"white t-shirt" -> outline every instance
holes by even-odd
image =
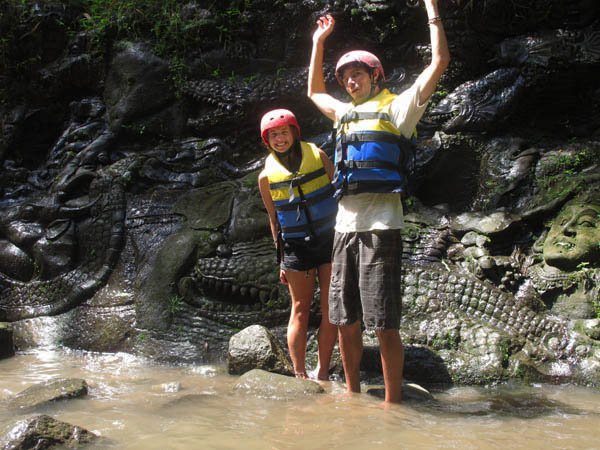
[[[394,193],[384,194],[363,193],[359,194],[343,196],[339,203],[336,221],[335,230],[342,233],[377,230],[398,229],[404,227],[401,195]],[[407,140],[411,138],[417,123],[423,115],[428,102],[419,106],[419,90],[417,84],[403,92],[394,99],[391,105],[391,116],[392,122]],[[336,123],[339,123],[340,118],[355,105],[348,103],[336,111]]]

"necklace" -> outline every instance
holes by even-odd
[[[561,289],[566,290],[576,285],[582,286],[586,291],[593,288],[600,277],[600,271],[587,269],[571,272],[566,272],[552,266],[544,263],[532,266],[527,271],[527,275],[531,280],[537,291],[541,293],[556,289]]]

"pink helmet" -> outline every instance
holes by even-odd
[[[343,82],[340,73],[345,66],[352,63],[362,63],[373,69],[379,69],[383,81],[385,81],[385,76],[381,62],[374,54],[363,50],[355,50],[345,53],[339,60],[336,66],[335,74],[339,84],[343,86]]]
[[[266,138],[269,129],[284,125],[289,125],[295,127],[297,138],[300,138],[300,128],[295,115],[291,111],[284,109],[275,109],[264,114],[261,120],[261,136],[265,145],[269,146]]]

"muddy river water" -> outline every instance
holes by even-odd
[[[61,349],[37,349],[0,361],[0,399],[11,396],[38,382],[67,377],[86,379],[90,392],[86,398],[57,402],[41,411],[58,419],[84,427],[106,438],[101,448],[150,449],[364,449],[387,448],[432,449],[440,448],[481,449],[585,449],[600,448],[600,390],[573,386],[529,385],[503,385],[491,387],[456,387],[433,393],[435,401],[412,401],[390,408],[383,408],[380,400],[367,394],[345,397],[343,384],[334,381],[323,384],[327,393],[292,401],[259,398],[232,392],[237,377],[229,376],[223,366],[163,366],[126,354],[103,354],[66,351]],[[0,429],[4,434],[20,416],[0,410]]]

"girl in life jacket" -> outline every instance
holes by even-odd
[[[331,270],[331,256],[337,203],[333,197],[331,182],[334,170],[333,165],[325,153],[313,144],[300,141],[300,129],[294,113],[284,109],[278,109],[266,113],[261,120],[261,136],[269,151],[263,171],[259,174],[258,183],[263,202],[269,215],[271,231],[280,264],[280,280],[289,288],[291,299],[291,312],[287,334],[288,346],[296,377],[307,378],[305,362],[308,321],[317,275],[320,289],[321,322],[318,333],[319,358],[315,374],[318,379],[327,380],[331,355],[337,336],[337,328],[328,322],[328,295]]]

